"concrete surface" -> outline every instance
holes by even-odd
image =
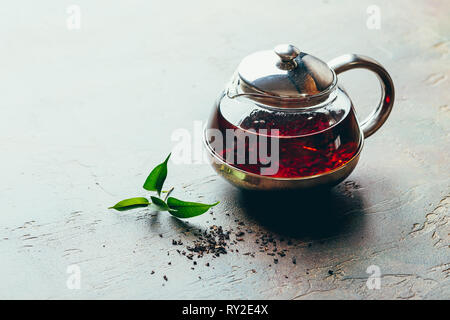
[[[0,298],[78,299],[123,298],[152,299],[164,298],[363,299],[450,299],[449,208],[450,204],[449,3],[445,1],[341,1],[175,1],[25,1],[10,2],[0,9],[0,71],[1,110],[0,125],[1,166],[0,193]],[[175,186],[174,196],[184,199],[222,202],[209,214],[189,220],[187,224],[203,230],[213,224],[236,230],[241,220],[246,236],[233,247],[240,250],[215,258],[204,256],[197,265],[177,253],[170,240],[181,239],[188,245],[196,237],[182,233],[187,223],[145,209],[118,213],[105,208],[126,197],[146,195],[140,187],[152,167],[163,160],[174,145],[170,135],[178,128],[193,130],[194,121],[206,121],[214,100],[244,55],[288,41],[326,61],[345,53],[362,53],[380,61],[391,74],[396,85],[396,101],[393,112],[381,130],[367,140],[358,167],[349,179],[328,193],[309,196],[262,197],[240,192],[215,175],[208,165],[170,165],[167,186]],[[353,99],[360,118],[368,114],[378,100],[376,77],[361,70],[339,77]],[[271,233],[280,248],[288,250],[277,265],[255,242],[258,232]],[[68,5],[77,4],[81,10],[81,29],[69,30],[66,25]],[[381,29],[367,28],[367,8],[375,3],[380,9]],[[370,290],[366,284],[370,265],[378,266],[381,272],[381,289]],[[81,289],[68,289],[67,282],[74,264],[81,271]]]

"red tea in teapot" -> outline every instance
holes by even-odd
[[[342,166],[356,154],[361,138],[353,108],[337,121],[329,114],[302,112],[298,113],[280,112],[274,112],[262,109],[256,109],[240,121],[237,126],[233,125],[218,112],[211,118],[210,127],[220,129],[224,138],[223,149],[214,151],[220,158],[235,167],[251,173],[261,174],[261,169],[268,166],[268,162],[277,169],[275,173],[266,175],[274,177],[289,178],[307,177],[327,172]],[[230,130],[234,130],[236,137],[245,136],[245,142],[240,145],[237,143],[227,144],[225,133]],[[264,137],[270,153],[268,157],[261,156],[258,151],[261,141],[261,131],[267,132]],[[245,151],[245,161],[236,161],[239,153]],[[276,146],[279,150],[270,150],[272,146]],[[252,155],[258,160],[250,162]],[[238,150],[243,147],[244,145],[245,150]]]

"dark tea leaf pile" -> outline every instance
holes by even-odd
[[[171,239],[171,245],[175,248],[176,254],[187,259],[191,264],[190,269],[193,270],[205,268],[214,268],[215,264],[214,261],[224,255],[235,254],[252,258],[264,256],[271,257],[267,266],[272,267],[280,263],[281,259],[287,259],[286,262],[296,264],[298,259],[294,256],[287,258],[289,252],[289,248],[297,245],[290,240],[286,240],[282,238],[276,239],[273,234],[247,227],[243,221],[235,219],[235,226],[226,228],[214,224],[204,229],[186,225],[185,229],[180,233],[180,238]],[[250,246],[244,242],[251,238],[254,244]],[[169,258],[168,265],[175,265],[175,262]],[[170,256],[173,254],[170,249],[166,254]],[[251,252],[242,248],[251,247]],[[194,240],[187,240],[193,236]],[[251,237],[246,236],[251,234],[255,235]],[[255,273],[254,268],[251,272]],[[155,273],[154,269],[151,274]],[[162,238],[162,234],[158,235]]]

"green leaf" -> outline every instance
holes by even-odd
[[[149,205],[149,200],[143,197],[135,197],[137,198],[132,198],[123,200],[119,202],[113,206],[108,208],[109,209],[114,209],[120,211],[128,210],[140,207],[145,207]]]
[[[157,191],[158,195],[160,195],[164,183],[167,176],[167,164],[171,154],[169,154],[165,161],[154,168],[149,175],[146,180],[143,186],[143,188],[149,191]]]
[[[212,204],[205,204],[194,202],[189,202],[183,201],[172,197],[168,197],[167,204],[170,209],[170,213],[175,216],[179,218],[188,218],[200,215],[204,213],[214,206],[218,204],[219,202]]]
[[[151,196],[152,204],[158,209],[156,210],[163,211],[169,211],[170,209],[166,203],[166,202],[159,198],[154,196]]]

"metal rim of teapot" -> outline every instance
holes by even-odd
[[[318,103],[325,101],[329,96],[336,88],[337,84],[337,76],[333,69],[331,69],[333,76],[333,81],[329,87],[318,93],[313,95],[305,94],[301,94],[297,97],[284,96],[280,95],[272,95],[259,90],[256,88],[248,88],[256,93],[245,92],[239,93],[234,93],[234,94],[230,92],[230,86],[226,89],[226,93],[228,98],[232,99],[240,97],[249,97],[258,99],[262,99],[266,101],[270,101],[281,102],[289,104],[299,104],[298,109],[303,109],[307,107],[314,107]],[[239,75],[235,75],[232,77],[236,79],[230,83],[235,85],[236,88],[247,87],[244,81],[240,79]]]

